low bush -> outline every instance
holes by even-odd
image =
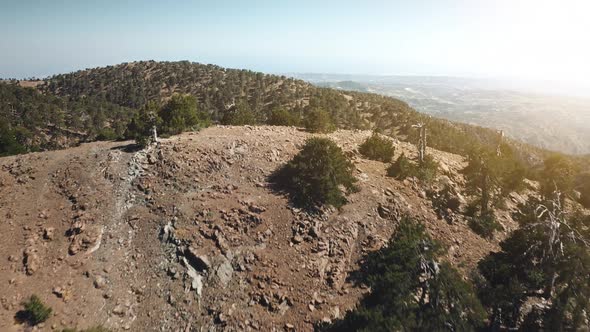
[[[283,108],[277,108],[272,111],[267,121],[267,124],[275,126],[295,126],[299,125],[299,118],[295,115]]]
[[[238,100],[235,105],[228,110],[224,113],[221,119],[221,123],[225,125],[241,126],[246,125],[254,125],[258,123],[258,120],[256,114],[252,109],[249,104],[246,100]]]
[[[420,180],[424,182],[429,183],[433,181],[436,177],[438,169],[438,164],[431,155],[426,155],[423,162],[419,163],[416,172],[416,177]]]
[[[25,321],[34,326],[47,320],[50,316],[52,312],[52,309],[44,304],[38,296],[32,295],[27,301],[23,302],[24,310],[23,310],[16,314],[19,320]]]
[[[478,215],[470,218],[468,225],[475,233],[483,237],[488,239],[492,239],[495,231],[498,231],[503,229],[501,225],[497,221],[493,213],[487,213],[489,214]]]
[[[402,153],[395,162],[391,164],[387,171],[388,176],[394,177],[400,180],[413,176],[424,182],[429,183],[435,179],[438,168],[438,164],[431,156],[427,155],[423,163],[415,163],[408,158]]]
[[[395,162],[391,164],[387,170],[387,176],[394,177],[400,180],[402,180],[408,177],[413,176],[414,172],[414,167],[415,167],[410,159],[406,157],[403,152],[396,160]]]
[[[294,203],[298,205],[311,208],[326,204],[340,207],[347,202],[341,186],[349,192],[355,189],[354,183],[357,181],[353,175],[353,165],[338,146],[331,140],[324,138],[312,138],[307,140],[303,148],[293,159],[273,174],[271,181],[290,194]]]
[[[393,158],[395,149],[391,141],[376,134],[374,134],[366,140],[361,144],[359,148],[359,152],[364,156],[369,159],[374,160],[385,162],[390,162]]]
[[[96,139],[100,141],[109,141],[116,140],[120,138],[115,131],[111,128],[102,128],[98,133]]]

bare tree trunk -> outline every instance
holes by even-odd
[[[503,142],[504,134],[503,130],[500,130],[498,131],[499,135],[499,139],[497,147],[497,149],[496,153],[499,158],[501,155],[501,146]]]
[[[153,143],[157,143],[158,141],[157,131],[156,126],[153,126],[152,129],[152,135]]]
[[[482,186],[481,211],[482,215],[488,213],[489,207],[489,194],[488,181],[489,183],[488,175],[485,175],[484,178]]]
[[[419,123],[419,124],[412,126],[419,129],[419,133],[418,150],[419,159],[420,163],[423,163],[425,158],[426,152],[426,147],[427,143],[426,139],[426,127],[424,123]]]

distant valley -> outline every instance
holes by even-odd
[[[575,154],[590,154],[590,99],[552,95],[526,91],[526,87],[520,86],[513,82],[502,82],[444,77],[376,76],[364,75],[297,74],[291,76],[308,81],[316,85],[339,89],[375,93],[398,98],[407,102],[418,111],[455,121],[503,130],[508,136],[546,149]]]

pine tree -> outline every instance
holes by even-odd
[[[557,331],[587,329],[588,314],[590,310],[590,233],[589,228],[590,218],[577,212],[566,213],[561,206],[561,198],[557,196],[550,200],[540,200],[532,197],[525,205],[521,205],[515,218],[521,226],[500,244],[501,250],[491,254],[479,263],[479,270],[483,278],[479,291],[482,302],[491,310],[490,325],[494,327],[515,328],[519,326],[523,313],[523,304],[530,299],[545,300],[545,306],[531,313],[524,321],[530,327],[536,325],[535,330]]]
[[[482,148],[471,151],[468,157],[468,164],[462,171],[466,178],[466,189],[469,194],[476,196],[475,200],[472,204],[472,210],[476,210],[472,215],[471,225],[474,230],[485,237],[492,237],[494,231],[500,228],[500,225],[496,222],[492,208],[498,206],[510,192],[519,190],[523,187],[524,169],[520,163],[516,160],[510,148],[506,144],[499,147],[502,151],[501,155],[491,149]]]
[[[154,141],[154,128],[158,127],[162,124],[162,120],[158,114],[160,109],[158,104],[155,102],[150,102],[139,110],[136,115],[129,124],[127,129],[126,136],[135,140],[139,146],[144,147],[148,145]]]
[[[471,286],[463,281],[459,273],[447,263],[440,263],[439,258],[442,252],[440,245],[426,234],[423,226],[405,217],[394,235],[390,240],[388,245],[379,251],[369,254],[362,267],[363,280],[371,290],[354,311],[350,312],[342,319],[322,328],[327,331],[472,331],[483,324],[484,312]]]
[[[339,207],[346,203],[346,199],[340,187],[342,186],[349,192],[355,190],[354,184],[356,180],[352,174],[354,166],[334,142],[325,138],[309,138],[301,151],[289,162],[272,175],[272,181],[279,185],[282,189],[290,193],[294,202],[299,205],[312,208],[326,204]]]
[[[307,112],[304,120],[304,124],[307,130],[314,133],[327,133],[331,132],[335,130],[335,126],[333,122],[332,118],[329,113],[324,110],[320,108],[313,108]]]

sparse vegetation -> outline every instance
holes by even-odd
[[[392,143],[389,139],[384,138],[377,134],[373,134],[373,135],[360,145],[359,150],[360,153],[367,158],[374,160],[386,162],[390,162],[394,155],[395,148]]]
[[[430,189],[427,193],[430,198],[432,202],[433,207],[437,213],[438,216],[445,219],[451,223],[452,219],[450,219],[452,213],[459,213],[461,206],[461,201],[457,195],[457,194],[450,185],[446,184],[439,190]]]
[[[20,320],[25,321],[34,326],[43,322],[47,320],[50,316],[52,312],[52,309],[43,303],[40,298],[36,295],[32,295],[27,301],[23,302],[24,310],[17,314],[17,318]]]
[[[492,239],[495,232],[504,229],[496,219],[495,215],[491,212],[489,212],[485,214],[478,214],[473,216],[469,218],[468,224],[473,231],[477,234],[483,237],[488,239]]]
[[[85,329],[79,330],[71,328],[67,328],[62,330],[62,332],[111,332],[111,330],[103,327],[104,326],[94,326],[96,327],[92,327]]]
[[[338,146],[331,140],[324,138],[312,138],[307,140],[301,151],[290,161],[275,173],[272,180],[289,193],[296,204],[311,208],[326,204],[339,207],[346,203],[346,199],[341,188],[342,187],[349,192],[354,190],[356,180],[352,174],[354,167]]]

